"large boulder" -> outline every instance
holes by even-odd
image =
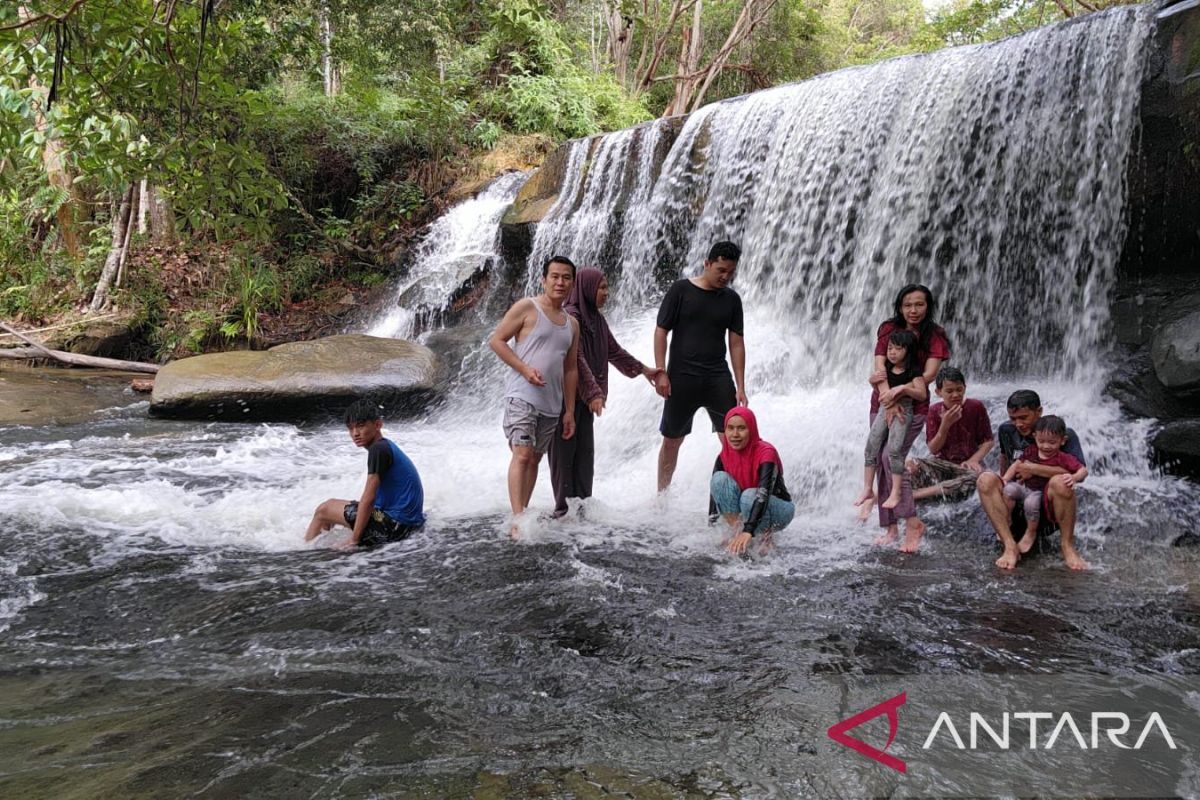
[[[1151,351],[1156,375],[1163,386],[1175,393],[1193,393],[1200,389],[1200,310],[1194,310],[1179,319],[1164,325],[1154,337]]]
[[[384,405],[388,413],[411,413],[423,409],[437,394],[438,364],[432,351],[413,342],[355,334],[280,345],[265,351],[240,351],[203,355],[168,363],[156,376],[150,410],[154,416],[193,419],[244,420],[284,420],[336,414],[356,398],[369,397]]]
[[[1169,422],[1162,427],[1155,436],[1152,444],[1158,461],[1171,471],[1195,477],[1200,476],[1200,419],[1188,419]]]

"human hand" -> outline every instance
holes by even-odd
[[[655,385],[657,376],[660,374],[665,373],[665,370],[653,368],[648,366],[643,368],[642,374],[651,385]]]
[[[1075,485],[1076,482],[1072,474],[1063,474],[1056,476],[1053,480],[1059,481],[1062,486],[1068,489],[1072,489]]]
[[[605,401],[603,397],[598,397],[588,402],[589,411],[596,416],[600,416],[605,405]]]
[[[575,420],[573,415],[573,411],[567,411],[562,416],[562,439],[567,440],[572,438],[575,432]]]
[[[520,372],[526,380],[531,384],[535,386],[542,387],[546,385],[542,375],[539,370],[525,365],[525,369]]]
[[[1018,480],[1023,481],[1033,475],[1032,466],[1026,461],[1022,459],[1018,459],[1013,465],[1015,475]]]
[[[744,554],[752,538],[750,533],[743,531],[732,537],[725,546],[726,551],[734,555],[740,555]]]
[[[334,545],[334,549],[345,552],[353,551],[357,549],[358,546],[352,536],[351,537],[343,540]]]
[[[873,386],[886,381],[887,379],[885,369],[880,368],[869,374],[868,383]]]
[[[670,396],[671,390],[670,380],[666,372],[662,371],[657,374],[654,379],[655,390],[659,396],[666,398]]]
[[[946,408],[943,413],[942,417],[941,426],[948,428],[958,422],[962,417],[963,409],[961,404],[956,406]]]
[[[748,398],[744,390],[745,389],[738,389],[736,393],[736,400],[738,405],[744,407],[748,407]]]
[[[963,467],[970,470],[977,475],[982,473],[983,469],[982,465],[978,460],[970,459],[960,465]]]
[[[896,405],[898,401],[896,394],[896,389],[889,388],[884,390],[879,393],[879,401],[881,406],[885,408],[890,408]]]
[[[893,405],[885,407],[884,412],[886,421],[889,426],[896,419],[901,415],[902,408],[897,404],[893,404]]]

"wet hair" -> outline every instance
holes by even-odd
[[[918,342],[916,335],[910,331],[906,330],[896,330],[889,335],[888,343],[897,346],[905,348],[905,360],[904,367],[905,371],[910,371],[916,369],[915,364],[917,355],[916,351]]]
[[[737,245],[729,241],[721,241],[716,243],[711,247],[707,257],[707,261],[715,261],[721,259],[737,263],[740,259],[741,251]]]
[[[928,351],[931,340],[935,331],[940,332],[949,347],[950,343],[949,338],[936,322],[937,303],[933,293],[927,286],[920,284],[907,284],[897,294],[894,304],[894,316],[891,321],[895,327],[902,329],[907,328],[907,323],[902,312],[903,301],[906,295],[918,291],[924,294],[927,304],[927,312],[923,320],[919,323],[917,333],[919,345],[918,349]]]
[[[567,257],[559,255],[551,255],[544,263],[542,269],[542,277],[547,278],[551,263],[559,263],[569,267],[571,271],[572,278],[576,277],[576,265]]]
[[[1041,403],[1039,395],[1034,390],[1017,390],[1010,395],[1007,401],[1007,408],[1010,410],[1027,409],[1036,410],[1041,407]]]
[[[380,408],[375,402],[365,399],[359,399],[349,406],[344,415],[344,422],[347,427],[367,422],[371,422],[382,419]]]
[[[940,389],[947,382],[955,382],[966,386],[966,380],[964,374],[959,368],[947,365],[940,368],[935,378],[935,386]]]
[[[1034,433],[1043,432],[1047,432],[1060,437],[1065,437],[1067,433],[1066,423],[1061,417],[1053,415],[1044,415],[1038,419],[1034,426]]]

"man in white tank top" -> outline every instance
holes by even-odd
[[[514,539],[519,533],[517,516],[526,510],[536,482],[540,460],[549,447],[561,416],[563,439],[570,439],[575,431],[574,408],[577,380],[578,324],[563,308],[575,279],[575,266],[568,258],[553,255],[543,266],[543,293],[533,298],[524,298],[513,304],[490,337],[489,346],[513,370],[506,384],[503,427],[512,455],[508,471],[508,488],[514,519],[510,532]],[[508,342],[516,338],[515,350]]]

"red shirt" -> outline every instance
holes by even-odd
[[[959,465],[969,459],[984,442],[993,440],[993,433],[985,406],[980,401],[970,398],[965,398],[962,407],[962,417],[949,428],[942,450],[931,454]],[[938,402],[931,407],[926,418],[926,429],[927,443],[931,443],[938,433],[946,408],[944,402]]]
[[[917,361],[917,368],[923,373],[926,361],[931,358],[937,358],[945,362],[951,357],[949,343],[944,330],[939,326],[935,326],[931,334],[927,347],[923,349],[918,344]],[[888,339],[893,332],[902,329],[890,319],[882,324],[878,330],[877,337],[877,342],[874,355],[886,357]],[[913,401],[913,415],[924,415],[928,412],[929,406],[928,397],[925,401]],[[879,408],[878,392],[872,391],[870,410],[873,415]]]
[[[1055,466],[1064,468],[1068,474],[1073,474],[1084,466],[1080,461],[1073,456],[1061,450],[1052,458],[1044,459],[1040,458],[1036,444],[1027,447],[1021,454],[1020,459],[1031,463],[1046,466]],[[1024,485],[1029,489],[1035,491],[1043,491],[1050,479],[1039,476],[1032,476],[1024,479]]]

